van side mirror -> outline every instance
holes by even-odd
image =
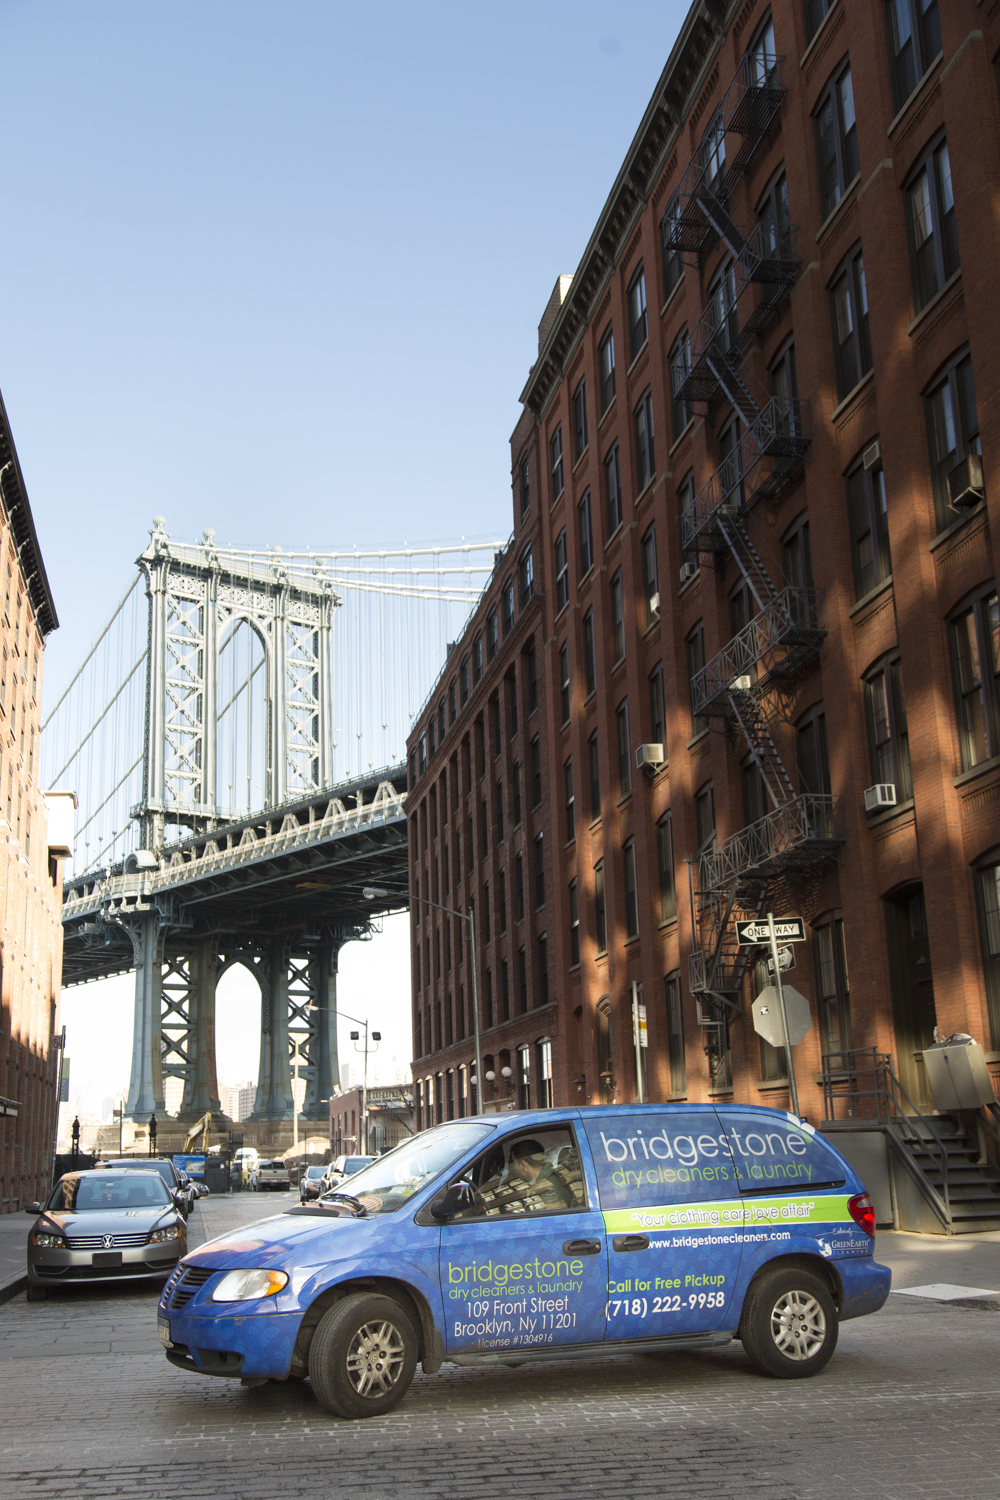
[[[470,1183],[463,1181],[458,1181],[450,1184],[434,1198],[429,1206],[431,1215],[435,1220],[443,1222],[461,1212],[473,1208],[475,1204],[475,1191]]]
[[[33,1202],[26,1205],[24,1211],[29,1214],[34,1215],[39,1215],[42,1211],[42,1204],[38,1202]]]

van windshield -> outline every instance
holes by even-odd
[[[349,1190],[346,1183],[344,1189],[361,1202],[370,1215],[391,1213],[400,1208],[429,1182],[444,1172],[491,1133],[494,1127],[484,1124],[456,1123],[433,1127],[409,1139],[350,1178]]]

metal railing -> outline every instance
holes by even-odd
[[[738,690],[733,686],[738,679],[753,675],[757,666],[769,653],[782,646],[800,646],[787,670],[800,666],[803,649],[808,655],[819,648],[826,634],[823,590],[786,587],[764,606],[736,636],[691,679],[692,715],[702,716],[712,712],[727,712],[728,704],[719,702],[725,694]],[[755,697],[764,692],[771,672],[761,675],[748,689]]]
[[[682,544],[685,550],[694,550],[703,534],[719,513],[735,516],[755,502],[768,476],[760,476],[761,482],[747,489],[747,481],[765,457],[776,458],[782,477],[800,462],[811,439],[810,405],[807,400],[783,401],[772,398],[746,427],[733,451],[713,473],[682,514]]]
[[[702,855],[700,861],[700,889],[706,893],[724,888],[746,876],[776,875],[792,868],[803,866],[834,854],[844,841],[842,798],[838,795],[805,793],[797,796]]]

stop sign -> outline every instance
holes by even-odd
[[[785,1044],[777,986],[768,985],[760,992],[752,1006],[754,1030],[775,1048],[783,1048]],[[808,1000],[792,986],[784,984],[783,991],[790,1045],[798,1045],[812,1025]]]

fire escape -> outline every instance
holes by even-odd
[[[683,551],[734,558],[752,602],[752,619],[692,680],[692,715],[721,722],[729,738],[757,768],[768,813],[731,837],[702,851],[692,874],[692,908],[698,945],[689,960],[689,979],[710,1054],[718,1051],[727,1013],[741,1009],[741,989],[752,949],[736,941],[735,919],[763,914],[772,882],[836,856],[843,841],[840,797],[796,790],[798,775],[788,769],[780,731],[778,693],[818,656],[826,635],[822,590],[777,584],[747,525],[754,505],[776,497],[802,468],[810,438],[809,403],[766,391],[750,367],[747,352],[776,319],[799,271],[795,227],[774,220],[754,221],[733,195],[732,183],[750,168],[777,121],[785,99],[780,57],[758,53],[744,59],[692,158],[663,229],[665,244],[704,272],[707,256],[724,246],[722,269],[712,282],[706,310],[690,333],[689,347],[670,367],[674,399],[713,418],[717,408],[732,408],[738,420],[725,460],[694,498],[682,517]],[[738,142],[735,156],[727,163],[726,146]]]

